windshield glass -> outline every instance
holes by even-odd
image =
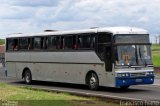
[[[127,66],[125,65],[133,66],[142,65],[144,66],[152,64],[151,58],[150,45],[123,45],[121,46],[122,45],[115,47],[116,51],[115,52],[115,64],[118,65]]]
[[[139,65],[145,65],[143,64],[148,65],[152,64],[151,57],[151,53],[150,46],[144,45],[137,45],[136,48],[137,46],[137,51],[138,61]]]

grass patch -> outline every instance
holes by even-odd
[[[111,102],[107,102],[99,100],[98,100],[95,98],[89,98],[76,96],[65,93],[61,93],[47,92],[42,90],[34,89],[30,88],[32,87],[19,87],[8,85],[4,83],[0,83],[0,100],[5,101],[16,101],[18,102],[18,106],[107,106],[112,106],[119,105]]]
[[[0,83],[0,88],[5,88],[7,85],[4,83]]]
[[[5,40],[4,39],[0,39],[0,45],[5,44]]]
[[[160,49],[160,45],[156,44],[153,44],[152,47],[152,51],[159,51]]]
[[[160,52],[156,53],[152,53],[152,57],[153,63],[155,67],[160,67]]]
[[[153,63],[155,67],[160,67],[160,45],[152,45],[152,57]]]

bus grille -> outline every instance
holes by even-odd
[[[144,72],[142,73],[131,73],[130,75],[131,77],[135,77],[146,76],[146,73]]]

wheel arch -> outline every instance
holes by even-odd
[[[24,77],[24,75],[26,71],[30,71],[31,74],[31,70],[27,67],[26,66],[23,70],[22,75],[22,80]]]
[[[88,82],[87,83],[89,74],[94,73],[95,73],[98,79],[99,82],[99,78],[97,73],[93,70],[89,70],[86,75],[85,78],[85,83],[87,86]]]

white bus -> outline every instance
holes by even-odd
[[[8,76],[13,77],[22,78],[28,84],[30,84],[32,80],[48,81],[69,83],[78,84],[84,84],[88,85],[91,90],[96,90],[100,86],[114,87],[123,88],[127,88],[132,85],[147,84],[153,84],[154,80],[153,66],[151,56],[151,44],[149,40],[149,35],[147,31],[142,29],[129,27],[109,27],[107,28],[100,28],[81,30],[65,31],[45,32],[41,33],[25,34],[15,34],[11,35],[6,38],[6,65],[8,72]]]

